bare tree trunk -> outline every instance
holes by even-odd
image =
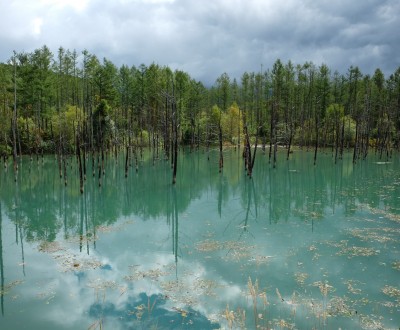
[[[315,123],[316,137],[315,142],[314,159],[314,167],[316,164],[317,154],[318,150],[319,138],[319,124],[318,115],[316,115]],[[318,111],[317,109],[314,111]]]
[[[100,151],[98,151],[97,156],[97,161],[98,177],[98,184],[100,188],[102,186],[102,182],[101,178],[102,178],[101,174],[101,170],[100,155]]]
[[[223,167],[223,147],[222,134],[222,130],[221,123],[219,123],[219,156],[220,154],[219,161],[219,171],[221,174]]]
[[[343,156],[344,142],[345,126],[345,120],[343,116],[343,118],[341,130],[341,134],[340,151],[340,157],[342,160]]]
[[[80,146],[80,140],[79,133],[78,133],[81,130],[78,127],[78,132],[77,132],[76,137],[76,150],[78,161],[79,171],[80,185],[80,189],[81,195],[84,191],[84,187],[83,172],[81,155]]]
[[[63,161],[63,166],[64,180],[64,184],[66,187],[68,182],[67,179],[67,158],[64,152]]]
[[[174,158],[173,167],[173,179],[172,183],[175,184],[176,184],[177,165],[178,157],[178,140],[177,127],[175,127],[174,132],[174,151],[173,160]]]
[[[359,145],[359,122],[357,119],[356,125],[355,140],[353,154],[353,164],[355,164],[357,160],[358,156],[358,152],[359,148],[358,143]]]
[[[258,130],[259,130],[257,127],[255,141],[255,145],[253,154],[252,159],[250,156],[251,166],[250,164],[251,168],[251,172],[249,176],[252,177],[252,172],[254,167],[256,154],[257,153],[258,145]],[[251,157],[251,152],[250,155]]]
[[[128,176],[129,159],[129,150],[130,148],[129,143],[126,147],[126,151],[125,166],[125,178],[129,177]]]
[[[293,131],[292,124],[290,124],[290,128],[289,139],[288,143],[287,156],[287,160],[289,160],[289,156],[291,152],[291,148],[293,137]]]
[[[173,158],[173,167],[173,177],[172,184],[176,184],[177,165],[178,147],[178,134],[177,115],[176,110],[177,112],[175,101],[174,99],[172,105],[173,116],[172,120],[173,126]]]

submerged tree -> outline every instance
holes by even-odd
[[[222,114],[227,111],[229,95],[230,79],[228,74],[224,73],[217,80],[217,88],[218,102],[219,106],[218,108],[219,112],[218,121],[218,131],[219,153],[219,172],[222,172],[223,166],[223,143],[222,120]]]
[[[105,160],[105,153],[106,149],[110,147],[111,140],[114,132],[114,123],[109,114],[110,108],[106,100],[102,99],[100,102],[95,111],[93,115],[93,119],[92,123],[94,134],[94,138],[95,144],[97,151],[97,158],[98,174],[99,186],[103,185],[101,179],[104,174],[105,168],[104,164]],[[101,156],[101,162],[100,159],[100,154]]]

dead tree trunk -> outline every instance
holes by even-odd
[[[80,149],[81,149],[80,145],[80,141],[79,130],[80,132],[79,126],[77,131],[76,138],[76,152],[78,160],[79,172],[80,185],[80,189],[81,195],[84,191],[84,185],[83,170],[81,153]]]
[[[178,132],[177,113],[177,109],[175,100],[173,95],[172,104],[172,115],[173,135],[173,179],[171,183],[176,184],[177,165],[178,149]]]

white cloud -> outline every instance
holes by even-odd
[[[34,36],[37,36],[41,34],[41,30],[43,23],[43,19],[38,17],[39,18],[34,18],[32,22],[32,32]]]
[[[12,2],[3,1],[0,5],[0,12],[8,13],[0,23],[0,61],[6,61],[13,49],[31,51],[46,44],[55,52],[59,46],[80,51],[86,49],[102,58],[106,57],[118,65],[126,64],[130,65],[149,64],[154,61],[162,65],[176,66],[188,72],[196,78],[211,83],[223,72],[239,77],[244,71],[256,71],[262,63],[267,69],[278,58],[299,63],[312,60],[318,64],[322,60],[334,70],[345,72],[350,65],[359,65],[362,70],[368,71],[372,67],[380,67],[391,74],[400,64],[400,36],[395,31],[400,29],[400,6],[397,0],[373,0],[360,3],[303,0],[299,1],[229,0],[202,1],[178,0],[120,0],[116,1],[96,0],[49,0],[29,1],[17,0]],[[366,47],[381,50],[365,55]],[[361,63],[350,63],[349,59],[363,58]],[[329,52],[331,48],[335,49],[334,55]]]
[[[52,9],[57,8],[55,9],[62,10],[66,8],[66,7],[70,7],[74,9],[76,11],[80,12],[86,9],[90,0],[40,0],[39,2],[43,8],[48,7],[50,6]]]

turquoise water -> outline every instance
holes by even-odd
[[[218,151],[200,152],[181,154],[178,168],[177,185],[173,188],[170,163],[163,160],[152,161],[152,153],[145,153],[139,163],[138,173],[133,166],[125,179],[123,154],[116,162],[114,155],[107,155],[101,188],[92,174],[90,158],[84,195],[80,194],[76,159],[70,157],[68,165],[68,186],[59,178],[57,160],[51,155],[30,163],[28,158],[22,160],[16,184],[11,166],[0,169],[0,238],[1,300],[0,329],[256,329],[399,329],[400,322],[400,157],[396,154],[386,163],[373,155],[353,166],[350,153],[335,165],[330,152],[318,155],[317,166],[313,166],[313,153],[295,150],[288,162],[281,151],[275,170],[269,165],[267,155],[258,154],[252,180],[246,177],[240,152],[228,148],[224,154],[224,171],[218,174]]]

